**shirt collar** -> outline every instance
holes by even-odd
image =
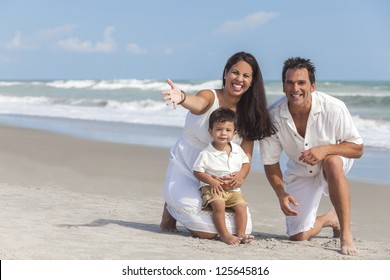
[[[209,143],[208,148],[207,146],[207,150],[211,153],[216,156],[225,155],[226,155],[226,152],[224,151],[220,151],[216,149],[215,148],[212,144],[213,143]],[[231,149],[232,147],[231,153],[237,153],[237,151],[235,145],[231,142],[230,141]]]
[[[312,106],[310,111],[310,115],[314,115],[318,113],[322,110],[319,98],[318,97],[319,92],[315,91],[311,93],[312,99]],[[284,97],[284,100],[282,104],[281,105],[281,113],[280,113],[282,118],[286,118],[288,119],[291,115],[288,108],[288,101],[287,97]]]

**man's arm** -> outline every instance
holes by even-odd
[[[326,145],[314,147],[303,152],[299,159],[305,163],[312,165],[316,164],[323,160],[326,156],[331,155],[337,155],[342,156],[348,158],[360,158],[363,153],[363,144],[357,144],[350,142],[343,142],[339,144],[330,145]]]
[[[294,216],[298,215],[298,212],[292,209],[289,204],[291,203],[297,207],[298,204],[293,197],[285,192],[282,173],[279,163],[271,165],[264,165],[265,173],[269,182],[273,188],[279,200],[280,205],[281,209],[286,216]]]

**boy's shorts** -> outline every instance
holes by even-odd
[[[209,208],[210,204],[214,201],[219,200],[221,200],[225,202],[226,208],[230,208],[238,204],[248,204],[241,191],[224,191],[218,195],[214,194],[211,193],[211,187],[209,186],[204,186],[199,190],[201,190],[202,204],[202,209],[204,209]]]

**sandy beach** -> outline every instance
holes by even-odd
[[[164,201],[162,191],[169,150],[142,146],[85,140],[37,130],[0,126],[1,139],[0,172],[0,259],[5,260],[144,260],[232,259],[265,260],[336,260],[341,259],[364,260],[390,260],[390,221],[388,217],[390,186],[378,185],[365,182],[351,181],[352,211],[352,229],[359,255],[350,257],[339,254],[339,240],[331,238],[331,230],[325,230],[316,238],[303,242],[292,242],[287,239],[285,232],[284,218],[276,198],[263,173],[256,171],[251,172],[243,188],[252,214],[254,241],[248,245],[228,246],[218,240],[202,240],[191,237],[187,231],[179,225],[180,234],[164,234],[160,232],[159,225]],[[320,210],[325,213],[331,205],[325,196]]]

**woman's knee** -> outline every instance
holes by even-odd
[[[303,241],[308,240],[308,235],[304,232],[300,232],[300,233],[290,236],[290,240],[293,241]]]
[[[196,231],[190,230],[191,234],[195,236],[196,237],[203,239],[213,239],[217,237],[217,234],[213,233],[211,233]]]

